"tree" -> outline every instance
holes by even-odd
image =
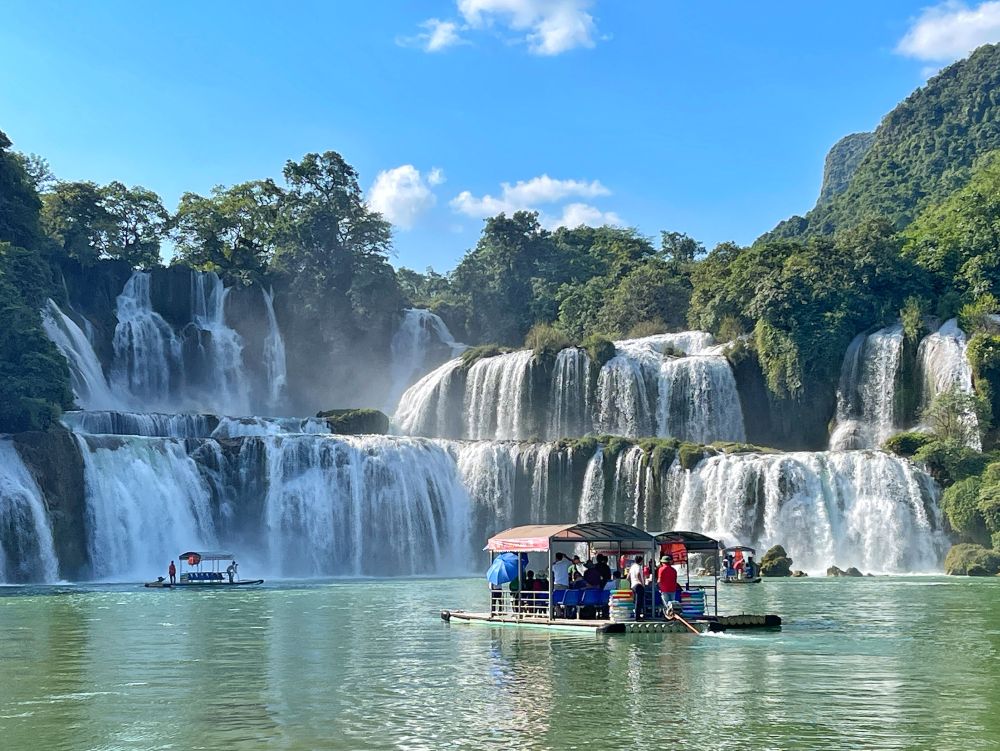
[[[39,311],[51,285],[49,266],[34,251],[0,243],[0,433],[46,428],[58,417],[61,410],[72,406],[72,394],[69,388],[69,375],[66,361],[43,331]]]
[[[77,260],[84,265],[93,265],[102,255],[108,234],[113,231],[113,219],[104,204],[101,190],[94,182],[57,182],[49,193],[44,194],[41,216],[42,226],[47,236],[55,242],[63,255]]]
[[[41,202],[33,185],[31,177],[25,169],[24,161],[16,154],[10,151],[11,140],[0,130],[0,242],[6,241],[18,246],[31,248],[35,247],[40,237],[39,216]]]
[[[127,187],[120,182],[115,181],[101,189],[102,202],[109,219],[108,229],[103,239],[101,250],[104,257],[123,260],[134,268],[147,269],[160,264],[160,248],[162,240],[166,237],[170,217],[157,194],[140,186]]]
[[[939,393],[923,413],[923,420],[940,440],[949,440],[964,444],[970,444],[978,439],[979,422],[977,418],[982,411],[979,399],[974,395],[963,391],[957,387]]]
[[[173,221],[178,258],[199,270],[216,271],[229,278],[246,282],[261,278],[274,254],[279,206],[284,194],[270,179],[246,182],[227,188],[215,187],[210,198],[191,193],[184,193]]]
[[[661,231],[661,254],[668,260],[677,266],[685,266],[692,263],[698,256],[704,254],[704,246],[684,233]]]
[[[691,294],[690,283],[686,277],[678,273],[675,263],[653,258],[636,267],[624,277],[604,304],[599,318],[605,331],[624,334],[641,322],[652,321],[662,321],[669,330],[678,330],[684,326]]]

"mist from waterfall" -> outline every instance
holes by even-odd
[[[55,553],[53,537],[42,492],[11,441],[0,437],[0,584],[6,584],[56,581],[58,577],[58,561]]]

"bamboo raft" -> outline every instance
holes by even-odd
[[[679,621],[653,620],[616,622],[604,620],[549,618],[538,616],[491,615],[487,613],[442,610],[440,616],[447,623],[475,623],[493,626],[512,626],[581,633],[604,634],[637,633],[690,633],[685,625]],[[754,629],[780,629],[782,622],[780,616],[774,615],[741,614],[726,616],[708,617],[690,622],[701,633],[717,633],[730,631]]]

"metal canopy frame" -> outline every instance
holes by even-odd
[[[700,533],[683,530],[672,530],[655,534],[654,538],[658,547],[668,544],[682,544],[687,553],[714,553],[716,560],[713,569],[713,583],[714,607],[715,615],[718,616],[718,586],[720,562],[719,558],[722,545],[720,541]],[[686,586],[690,589],[690,557],[686,556],[685,566],[686,572]]]

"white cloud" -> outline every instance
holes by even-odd
[[[407,164],[380,172],[368,192],[368,204],[372,209],[381,213],[386,220],[403,229],[411,229],[417,218],[436,203],[436,197],[430,187],[439,184],[432,179],[443,180],[443,174],[440,169],[432,169],[426,180],[413,165]]]
[[[486,218],[502,213],[511,214],[520,210],[539,211],[539,222],[547,228],[554,229],[558,227],[599,226],[606,224],[621,225],[621,219],[613,212],[605,212],[594,206],[583,202],[572,202],[554,208],[556,213],[544,212],[541,207],[560,203],[568,198],[593,198],[610,195],[611,191],[598,181],[558,180],[544,174],[529,180],[513,183],[502,183],[499,197],[488,194],[476,196],[469,191],[462,191],[449,202],[453,210],[474,218]]]
[[[622,221],[615,212],[603,212],[594,206],[578,202],[569,204],[563,207],[562,216],[552,217],[545,215],[541,217],[541,222],[547,229],[554,229],[564,226],[571,229],[581,226],[596,227],[606,225],[621,225]]]
[[[457,0],[458,10],[471,28],[480,29],[497,24],[517,32],[527,32],[524,37],[532,54],[555,55],[579,47],[593,48],[596,29],[593,17],[586,11],[592,4],[592,0]]]
[[[459,34],[460,28],[456,21],[443,21],[434,17],[423,22],[418,26],[425,30],[411,37],[399,37],[396,41],[400,46],[409,47],[417,47],[427,52],[439,52],[454,46],[470,43]]]
[[[445,182],[445,177],[442,169],[434,166],[429,172],[427,176],[427,181],[429,185],[436,186]]]
[[[551,204],[570,197],[582,197],[591,198],[610,194],[609,190],[598,181],[557,180],[545,174],[526,181],[519,181],[513,185],[505,182],[501,184],[501,194],[498,198],[488,194],[476,198],[470,191],[463,191],[451,201],[451,206],[460,212],[474,217],[485,218],[502,212],[509,213],[519,210],[532,210],[540,204]]]
[[[987,1],[973,7],[957,0],[950,0],[924,10],[897,45],[896,53],[926,61],[949,61],[963,57],[979,46],[1000,40],[1000,0]]]

